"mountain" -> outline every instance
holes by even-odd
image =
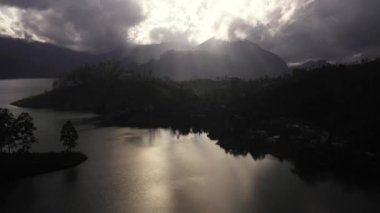
[[[155,59],[159,59],[160,56],[166,52],[173,50],[189,50],[192,48],[191,46],[178,43],[170,42],[167,42],[158,44],[140,45],[136,45],[131,48],[128,52],[127,57],[131,60],[139,64],[142,64],[147,63],[151,60]]]
[[[333,65],[331,64],[325,60],[310,60],[298,65],[290,67],[293,69],[297,69],[314,70],[320,68],[331,66]]]
[[[231,76],[235,73],[231,72],[236,69],[233,63],[227,55],[213,53],[206,51],[201,50],[183,51],[176,51],[172,50],[165,53],[161,55],[160,59],[152,63],[151,69],[153,73],[156,77],[163,77],[178,81],[190,80],[195,79],[214,79],[218,77]]]
[[[119,60],[125,68],[132,70],[136,70],[139,64],[143,64],[148,62],[153,59],[158,59],[161,54],[171,50],[183,50],[191,48],[190,46],[173,43],[167,43],[147,45],[126,45],[105,53],[99,54],[92,54],[84,52],[80,52],[56,46],[51,44],[12,38],[0,36],[0,78],[29,78],[52,77],[58,77],[74,69],[84,65],[102,62],[112,60]]]
[[[24,40],[4,37],[0,37],[0,78],[24,78],[31,77],[29,78],[44,77],[57,77],[61,75],[65,72],[84,64],[91,63],[98,60],[96,56],[88,53],[79,52],[59,47],[49,44],[38,42],[32,42]]]
[[[203,43],[198,46],[199,49],[221,54],[224,54],[229,56],[236,66],[235,72],[237,76],[250,79],[255,78],[266,76],[278,76],[283,74],[289,71],[288,67],[281,57],[262,48],[256,44],[247,40],[241,40],[229,42],[227,41],[222,41],[214,39],[211,39]]]
[[[166,43],[147,45],[130,45],[122,46],[109,52],[96,55],[84,52],[80,52],[45,43],[29,41],[4,37],[0,37],[0,78],[26,78],[59,77],[70,71],[86,64],[92,64],[112,60],[119,60],[125,69],[137,71],[148,72],[155,76],[168,78],[179,81],[197,79],[214,79],[220,77],[235,77],[245,79],[254,79],[265,76],[278,76],[287,72],[288,68],[285,62],[278,56],[261,48],[257,45],[247,40],[230,42],[211,39],[198,46],[193,46],[176,43]]]
[[[247,40],[230,42],[226,41],[220,41],[215,39],[211,39],[201,44],[192,50],[180,51],[169,51],[161,55],[159,59],[144,66],[143,70],[150,70],[154,75],[182,81],[202,78],[215,79],[219,77],[235,77],[245,79],[255,79],[266,76],[279,76],[287,73],[289,70],[286,63],[278,56],[270,52],[263,49],[257,45]]]

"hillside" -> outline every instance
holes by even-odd
[[[72,72],[59,80],[55,84],[55,89],[46,93],[19,101],[13,104],[26,107],[37,108],[51,108],[59,110],[64,110],[88,112],[92,112],[104,115],[113,116],[122,120],[126,117],[132,118],[137,115],[143,115],[152,116],[156,118],[174,117],[187,111],[190,107],[188,103],[194,103],[195,96],[182,89],[180,85],[174,82],[168,82],[160,79],[148,78],[126,71],[119,63],[101,63],[101,64],[83,67]]]
[[[128,72],[114,64],[103,64],[81,68],[59,80],[52,91],[13,103],[21,107],[46,108],[74,111],[96,112],[101,116],[94,121],[101,125],[115,125],[144,128],[150,127],[155,128],[159,127],[170,128],[182,134],[207,132],[208,136],[228,152],[235,155],[245,155],[250,154],[257,160],[268,154],[293,162],[295,166],[295,172],[303,178],[318,177],[328,172],[339,178],[348,176],[347,182],[377,182],[379,177],[380,145],[377,131],[380,127],[380,97],[378,93],[380,89],[380,59],[371,62],[348,66],[336,65],[310,71],[297,70],[291,75],[274,78],[264,78],[253,81],[244,81],[236,78],[216,80],[198,80],[179,82],[159,79]]]
[[[150,63],[149,66],[144,66],[142,70],[151,70],[153,74],[158,77],[165,77],[173,80],[180,81],[199,79],[214,79],[228,77],[235,77],[248,80],[257,79],[265,76],[274,77],[283,75],[289,73],[289,69],[284,61],[278,56],[261,48],[257,45],[247,40],[230,42],[226,41],[219,41],[214,39],[210,39],[191,50],[181,51],[169,51],[161,55],[159,59]]]
[[[0,37],[0,78],[30,78],[53,77],[57,77],[62,75],[66,72],[85,64],[92,63],[97,61],[96,56],[86,53],[78,52],[48,44],[37,42],[30,42],[23,40],[4,37]]]
[[[380,76],[379,72],[380,66],[379,59],[371,62],[356,65],[344,66],[332,66],[310,71],[296,70],[292,76],[288,76],[276,78],[264,78],[253,81],[245,81],[237,79],[224,79],[216,81],[204,80],[177,82],[139,75],[139,72],[132,73],[126,71],[117,64],[102,64],[94,66],[85,67],[75,71],[58,82],[55,89],[47,93],[16,102],[16,105],[27,107],[85,111],[99,113],[109,118],[115,118],[125,124],[130,124],[131,119],[143,116],[140,125],[151,122],[159,124],[188,124],[194,126],[200,125],[204,127],[214,126],[220,129],[233,127],[242,132],[247,131],[258,122],[263,120],[285,118],[294,119],[310,123],[330,132],[345,136],[353,141],[361,141],[360,146],[378,149],[380,145],[376,141],[376,130],[379,126],[380,121],[379,112],[380,107],[379,86]]]
[[[203,43],[198,46],[199,49],[209,51],[215,53],[223,54],[228,55],[231,59],[236,65],[236,70],[234,70],[239,77],[246,79],[253,79],[266,76],[274,77],[283,75],[290,71],[287,65],[280,56],[274,54],[262,48],[256,44],[247,40],[241,40],[229,42],[225,41],[220,41],[213,39],[211,39]]]
[[[190,50],[192,47],[188,45],[177,43],[166,42],[166,43],[155,44],[143,45],[135,45],[128,50],[127,57],[128,58],[133,61],[139,64],[143,64],[147,63],[152,60],[155,60],[159,59],[161,55],[173,50],[179,50],[183,51]]]
[[[280,57],[261,48],[255,44],[248,41],[237,41],[233,42],[219,41],[212,39],[198,46],[194,47],[177,43],[166,43],[146,45],[126,45],[105,53],[97,54],[91,54],[84,52],[79,52],[59,47],[48,43],[32,42],[4,37],[0,37],[0,78],[31,78],[52,77],[54,78],[62,76],[66,73],[83,65],[115,60],[120,61],[124,68],[131,70],[138,70],[151,73],[157,77],[162,77],[180,81],[197,79],[202,78],[214,79],[222,77],[236,77],[244,79],[256,79],[265,76],[279,76],[287,73],[288,69],[287,65]]]
[[[215,79],[219,77],[223,77],[227,76],[232,77],[236,77],[234,71],[236,68],[235,66],[228,56],[209,52],[207,51],[195,50],[193,51],[169,51],[163,54],[158,61],[154,62],[152,67],[153,75],[157,77],[164,77],[173,80],[177,81],[181,81],[199,79]]]

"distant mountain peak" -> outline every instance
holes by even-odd
[[[10,39],[0,37],[0,67],[7,71],[0,73],[0,78],[43,77],[58,77],[69,71],[85,64],[90,64],[110,60],[121,60],[123,66],[133,70],[140,69],[156,72],[157,76],[164,76],[177,80],[186,80],[200,78],[235,77],[246,79],[254,79],[266,76],[276,76],[284,74],[289,70],[286,63],[278,56],[260,47],[254,43],[248,40],[225,41],[212,38],[195,47],[188,44],[169,42],[158,44],[144,45],[122,46],[106,53],[95,55],[71,50],[58,47],[52,44]]]
[[[223,42],[222,40],[218,39],[217,39],[214,37],[212,37],[198,45],[198,46],[207,45],[212,45]]]
[[[184,51],[183,50],[169,51],[163,54],[151,68],[156,75],[171,78],[174,80],[190,80],[200,78],[207,78],[211,79],[221,77],[235,77],[243,79],[255,79],[266,76],[277,76],[285,74],[289,71],[286,63],[278,56],[268,51],[263,49],[256,44],[248,40],[243,40],[227,41],[214,38],[210,38],[193,49]]]

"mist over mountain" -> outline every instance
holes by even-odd
[[[215,79],[221,77],[234,77],[244,79],[254,79],[266,76],[278,76],[286,74],[288,70],[287,64],[278,56],[270,52],[263,49],[257,45],[247,40],[230,42],[211,39],[190,50],[184,51],[170,51],[162,54],[159,60],[150,63],[144,70],[151,70],[153,75],[160,76],[176,80],[211,79]]]
[[[169,78],[173,80],[212,79],[220,77],[235,77],[245,79],[253,79],[265,76],[276,76],[284,74],[289,70],[286,63],[278,56],[261,48],[257,45],[247,40],[230,42],[211,39],[198,46],[192,46],[176,43],[166,43],[146,45],[122,46],[112,51],[96,55],[83,52],[79,52],[63,48],[50,44],[3,37],[0,40],[0,68],[1,66],[0,78],[26,78],[49,77],[57,77],[61,76],[65,73],[84,65],[113,60],[120,61],[123,66],[129,70],[150,72],[153,76]]]
[[[324,67],[332,66],[332,64],[325,60],[319,59],[321,60],[310,60],[298,65],[293,66],[290,68],[295,69],[299,69],[312,70]]]
[[[234,70],[235,75],[239,76],[243,78],[251,78],[249,79],[265,76],[265,75],[272,76],[277,76],[285,74],[288,70],[288,67],[284,60],[279,56],[262,48],[256,44],[247,40],[239,40],[230,42],[224,41],[219,41],[215,39],[211,39],[201,44],[197,47],[202,50],[206,50],[214,53],[218,53],[228,55],[234,63],[236,67],[236,70]]]
[[[198,79],[214,79],[218,77],[228,76],[233,77],[237,77],[233,72],[236,68],[235,64],[231,60],[227,55],[208,52],[209,51],[198,50],[180,51],[176,51],[172,50],[162,54],[159,60],[149,63],[147,68],[142,70],[151,70],[153,75],[157,77],[163,77],[179,81]]]
[[[132,47],[128,50],[127,57],[131,60],[137,62],[135,63],[143,64],[147,63],[151,60],[153,59],[157,59],[158,60],[162,54],[171,50],[179,50],[184,51],[192,49],[192,47],[188,45],[174,42],[167,42],[158,44],[142,45],[136,45]]]

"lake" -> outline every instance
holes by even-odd
[[[367,212],[380,212],[380,192],[370,187],[348,187],[337,180],[327,178],[322,181],[312,183],[304,181],[293,172],[294,166],[286,161],[281,161],[272,155],[266,155],[263,159],[255,160],[249,154],[245,156],[236,156],[228,154],[204,133],[183,135],[166,129],[144,129],[113,127],[101,128],[81,121],[95,115],[89,114],[26,109],[8,105],[13,101],[51,89],[52,79],[23,79],[19,80],[0,80],[0,106],[5,107],[17,114],[23,111],[30,112],[38,129],[36,133],[39,143],[33,146],[33,151],[59,151],[64,149],[59,141],[59,134],[62,124],[69,119],[73,120],[79,134],[78,150],[85,153],[89,158],[86,162],[74,168],[19,180],[9,183],[0,183],[0,213],[35,212],[79,212],[110,212],[114,213],[123,212],[170,212],[210,212],[225,213],[239,212],[280,213],[313,212],[333,213],[340,212],[348,213]]]

